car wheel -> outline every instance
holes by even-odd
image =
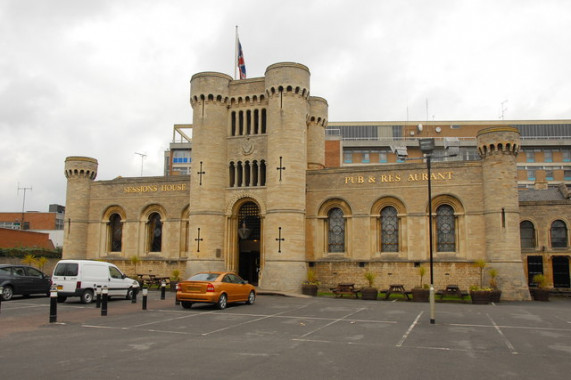
[[[92,302],[93,300],[94,294],[93,296],[93,291],[89,290],[86,290],[82,293],[81,298],[81,302],[84,304],[88,304]]]
[[[252,305],[254,303],[256,296],[255,297],[255,292],[252,290],[249,295],[248,298],[247,303],[248,305]]]
[[[7,301],[12,299],[13,295],[13,290],[11,286],[9,285],[7,285],[3,287],[2,296],[2,300]]]
[[[59,303],[63,303],[67,300],[67,296],[63,296],[59,295],[57,297],[57,302]]]
[[[227,298],[226,294],[221,294],[218,301],[216,305],[218,309],[222,310],[226,308],[227,304]]]
[[[181,306],[186,309],[190,309],[192,306],[192,302],[186,301],[181,301]]]
[[[133,288],[129,288],[127,292],[126,298],[127,300],[131,300],[133,297],[133,292],[134,292]]]

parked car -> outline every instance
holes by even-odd
[[[13,295],[19,295],[28,296],[32,294],[41,294],[49,296],[50,294],[51,281],[49,276],[37,269],[30,266],[13,264],[0,264],[0,285],[3,289],[1,293],[2,299],[6,301],[12,299]]]
[[[256,296],[256,291],[255,287],[244,280],[236,274],[231,272],[204,272],[196,274],[184,281],[178,282],[176,298],[181,303],[182,307],[187,309],[191,307],[193,303],[215,303],[218,309],[225,309],[228,303],[239,302],[245,302],[250,305],[254,303]]]
[[[107,287],[109,297],[116,296],[131,299],[134,288],[139,286],[137,281],[127,277],[114,265],[110,263],[90,260],[60,260],[55,267],[52,276],[52,281],[58,292],[58,302],[65,302],[68,297],[80,297],[81,302],[87,304],[93,301],[95,292],[98,287],[102,288]]]

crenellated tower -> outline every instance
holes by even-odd
[[[194,75],[191,80],[191,90],[190,99],[193,110],[193,135],[192,166],[190,190],[190,202],[189,245],[194,248],[190,250],[190,259],[194,261],[193,271],[210,270],[225,270],[224,260],[221,254],[224,244],[225,204],[225,191],[227,184],[226,170],[228,110],[230,76],[224,74],[212,72],[205,72]]]
[[[483,190],[486,246],[487,262],[499,271],[498,277],[504,298],[512,300],[528,300],[530,296],[524,274],[520,246],[520,222],[516,159],[520,146],[520,134],[516,127],[494,127],[482,130],[477,134],[478,150],[482,160]]]
[[[328,103],[324,98],[311,96],[310,95],[309,100],[310,109],[307,122],[307,133],[308,137],[307,141],[308,169],[323,169],[325,165],[325,130],[327,126],[328,114]]]
[[[89,214],[89,207],[91,191],[91,186],[97,175],[98,166],[98,162],[95,158],[76,156],[71,156],[66,158],[65,163],[65,175],[67,179],[66,204],[66,208],[64,230],[64,239],[62,255],[63,258],[74,258],[78,259],[87,258],[87,249]]]

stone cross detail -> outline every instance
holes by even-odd
[[[285,239],[281,237],[281,232],[282,228],[280,226],[278,230],[279,236],[280,237],[276,238],[276,241],[278,241],[278,253],[281,253],[281,242],[286,240]]]
[[[193,240],[197,241],[197,252],[200,252],[200,242],[203,241],[203,238],[200,238],[200,228],[198,228],[198,237]]]
[[[276,168],[276,169],[280,171],[279,178],[280,183],[282,180],[282,170],[283,170],[287,169],[282,165],[282,156],[280,156],[280,166]]]
[[[199,171],[196,173],[200,176],[199,179],[199,184],[201,187],[202,183],[202,175],[205,174],[206,174],[203,170],[202,165],[203,167],[203,163],[201,160],[200,165],[200,171]]]

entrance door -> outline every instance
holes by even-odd
[[[239,224],[238,229],[238,264],[239,274],[243,279],[256,286],[258,285],[258,275],[260,267],[260,219],[258,206],[253,202],[246,202],[240,208],[238,215]]]
[[[533,286],[537,286],[535,285],[537,284],[533,283],[533,279],[534,275],[539,274],[543,274],[543,257],[541,256],[528,256],[527,258],[528,276],[528,285]]]
[[[569,265],[569,260],[567,256],[554,256],[552,257],[554,288],[571,288],[570,280]]]

